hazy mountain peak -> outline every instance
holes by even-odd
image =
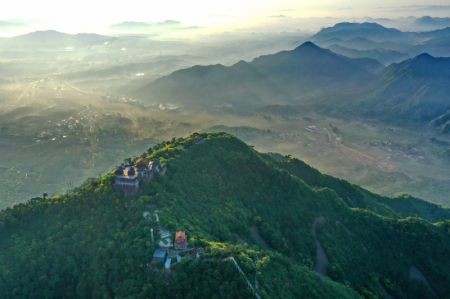
[[[376,41],[408,41],[413,38],[410,34],[394,28],[388,28],[376,23],[367,22],[363,23],[354,23],[345,22],[339,23],[331,27],[324,28],[312,37],[314,41],[323,41],[332,39],[332,38],[344,40],[350,40],[356,38],[364,38]]]
[[[439,17],[424,16],[415,20],[414,23],[415,25],[422,26],[426,28],[440,28],[450,26],[450,18],[448,17],[439,18]]]
[[[89,45],[101,43],[112,38],[108,36],[101,35],[94,33],[83,33],[71,34],[58,31],[54,30],[40,30],[17,36],[9,39],[14,42],[19,42],[15,45],[23,46],[27,46],[31,45],[34,47],[61,47],[72,46]]]
[[[246,61],[242,60],[238,61],[235,65],[248,65],[248,63]]]
[[[412,65],[423,64],[425,64],[424,67],[428,68],[430,72],[435,71],[446,70],[450,71],[450,69],[448,69],[450,65],[450,58],[446,57],[435,57],[431,55],[428,53],[422,53],[411,59],[411,61]]]
[[[365,29],[370,29],[375,30],[373,29],[380,30],[393,30],[397,31],[399,30],[387,28],[377,23],[373,22],[365,22],[361,23],[353,22],[340,22],[342,23],[338,23],[331,27],[328,27],[323,29],[318,33],[323,32],[340,30],[344,30]]]
[[[343,22],[335,24],[334,28],[352,28],[356,27],[363,28],[361,27],[367,28],[371,28],[386,29],[385,27],[377,23],[373,22],[364,22],[360,23],[356,22]]]
[[[428,80],[436,80],[440,81],[444,80],[448,80],[450,76],[450,58],[444,57],[435,57],[427,53],[423,53],[413,58],[409,59],[397,64],[393,64],[385,70],[390,74],[390,76],[394,73],[396,77],[402,77],[407,75],[411,75],[416,77],[425,78]]]
[[[414,58],[413,57],[413,61],[431,61],[435,59],[436,58],[427,53],[423,53],[418,55]]]
[[[358,88],[364,80],[368,80],[383,67],[378,61],[370,59],[352,59],[336,54],[329,50],[322,48],[311,42],[306,42],[292,50],[259,57],[250,62],[241,61],[229,67],[221,65],[197,66],[173,73],[136,90],[134,94],[137,98],[158,102],[160,98],[169,99],[173,103],[185,105],[193,105],[204,104],[203,100],[207,94],[208,103],[218,105],[225,103],[241,108],[258,107],[272,103],[295,103],[306,98],[317,98],[323,95],[328,95],[332,85],[340,88],[339,90]],[[328,86],[328,90],[322,90],[324,85]],[[297,95],[304,97],[300,100]],[[335,91],[332,96],[337,96]]]
[[[427,53],[423,53],[413,58],[412,58],[409,64],[411,69],[413,70],[415,74],[422,76],[439,79],[443,79],[446,77],[450,77],[450,58],[440,57],[434,57]]]
[[[240,61],[230,67],[233,68],[238,69],[247,68],[251,67],[249,63],[243,60],[240,60]]]
[[[56,37],[67,36],[68,34],[58,31],[54,30],[50,29],[52,30],[40,30],[32,32],[23,35],[17,36],[20,37]]]
[[[293,54],[294,53],[302,55],[317,55],[321,56],[324,55],[335,56],[336,54],[329,50],[320,47],[314,43],[309,41],[307,41],[299,46],[293,50]]]
[[[324,50],[312,42],[310,41],[306,41],[308,42],[305,42],[296,48],[295,51],[300,50],[306,49],[317,50]]]
[[[450,109],[450,103],[449,99],[450,89],[450,58],[434,57],[427,53],[423,53],[415,57],[402,62],[390,65],[382,74],[374,92],[370,99],[366,103],[372,114],[383,119],[394,122],[398,121],[417,122],[428,122],[438,117]]]

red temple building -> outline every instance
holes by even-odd
[[[187,247],[187,239],[185,231],[177,231],[175,235],[174,248],[177,249],[186,249]]]

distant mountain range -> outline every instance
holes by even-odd
[[[322,29],[310,39],[323,47],[329,48],[341,54],[351,57],[367,57],[376,59],[386,64],[394,62],[399,62],[407,58],[411,58],[425,52],[435,56],[450,56],[450,28],[446,28],[432,31],[420,32],[405,32],[392,28],[387,28],[376,23],[339,23],[331,27]]]
[[[9,38],[4,38],[0,40],[0,47],[14,48],[29,47],[36,47],[36,49],[44,48],[49,49],[53,47],[65,47],[86,46],[100,44],[114,39],[114,37],[107,36],[91,33],[68,34],[53,30],[47,30],[43,31],[37,31]]]
[[[310,38],[312,41],[321,42],[325,42],[331,40],[349,41],[355,39],[363,39],[378,43],[383,43],[390,42],[400,44],[410,44],[423,42],[427,40],[440,37],[449,37],[450,27],[443,28],[431,31],[419,32],[404,32],[394,28],[387,28],[377,23],[353,23],[345,22],[343,23],[338,23],[331,27],[325,28],[321,30]]]
[[[327,97],[339,91],[343,92],[357,88],[364,82],[374,77],[384,67],[375,60],[365,58],[357,59],[348,58],[318,47],[309,41],[293,50],[260,57],[250,62],[242,61],[230,67],[226,67],[222,65],[202,66],[197,66],[175,72],[168,76],[159,79],[136,91],[134,95],[152,101],[165,101],[188,106],[192,105],[221,106],[252,107],[277,103],[290,103],[310,100],[319,97]]]
[[[379,24],[366,22],[367,23],[356,23],[342,22],[344,23],[339,23],[331,27],[325,28],[321,30],[311,38],[314,41],[324,41],[332,39],[348,40],[351,39],[364,37],[376,42],[382,42],[389,41],[398,43],[399,42],[410,42],[414,41],[414,34],[406,33],[394,28],[387,28]]]
[[[100,46],[113,45],[120,50],[123,47],[128,47],[131,45],[136,48],[145,50],[146,49],[152,49],[152,46],[155,42],[144,36],[134,35],[111,36],[92,33],[85,33],[71,34],[53,30],[45,30],[41,31],[36,31],[25,34],[7,38],[0,38],[0,49],[4,49],[10,51],[20,51],[24,49],[38,51],[38,50],[53,51],[65,48],[86,48]]]
[[[441,17],[422,16],[424,17],[417,18],[413,23],[414,25],[422,27],[426,29],[438,29],[444,27],[450,27],[450,17],[446,17],[440,18]]]
[[[343,46],[339,44],[333,44],[327,47],[329,49],[336,53],[349,57],[356,58],[365,58],[370,57],[377,60],[386,65],[390,64],[394,62],[400,61],[408,58],[408,54],[407,54],[393,50],[387,49],[377,49],[373,48],[364,50],[351,48]]]
[[[213,107],[233,107],[237,109],[262,107],[266,105],[299,105],[338,111],[342,113],[351,112],[352,115],[365,115],[385,121],[409,124],[417,123],[422,126],[445,114],[450,108],[450,58],[436,58],[428,54],[422,54],[399,63],[395,63],[385,68],[375,60],[364,58],[356,59],[343,56],[326,49],[320,48],[309,41],[293,50],[260,57],[250,62],[242,61],[230,67],[221,65],[197,66],[174,72],[134,91],[134,96],[152,102],[164,102],[191,107],[209,109]],[[365,40],[353,38],[353,42],[363,43]]]
[[[333,49],[340,54],[347,55],[352,58],[358,58],[363,57],[376,59],[385,64],[393,62],[399,62],[404,59],[413,57],[421,53],[426,52],[434,56],[450,56],[450,24],[448,28],[432,27],[433,31],[413,32],[404,32],[394,28],[388,28],[376,23],[367,22],[363,23],[354,23],[344,22],[321,30],[310,38],[311,41],[322,47]],[[31,32],[23,35],[7,38],[0,38],[0,47],[12,48],[29,47],[45,48],[52,47],[87,46],[95,45],[108,41],[115,41],[117,37],[89,33],[73,34],[64,33],[53,30]],[[110,29],[113,34],[122,35],[122,38],[134,36],[150,35],[159,35],[175,31],[193,29],[177,21],[168,20],[160,23],[134,22],[125,22],[112,25]],[[446,18],[432,20],[445,24]]]
[[[448,74],[449,64],[447,58],[434,58],[438,56],[450,56],[450,28],[424,32],[406,32],[372,23],[339,23],[332,27],[325,28],[311,38],[314,42],[307,42],[294,49],[260,57],[248,62],[242,61],[230,66],[216,65],[196,66],[180,70],[151,82],[140,81],[123,92],[144,101],[169,103],[195,109],[251,109],[274,105],[289,105],[319,108],[342,112],[352,111],[352,115],[370,115],[379,119],[423,124],[432,122],[443,131],[448,132],[447,122],[442,123],[449,108],[450,80]],[[145,49],[151,47],[151,40],[135,36],[113,37],[95,34],[68,34],[48,29],[10,38],[0,39],[0,49],[11,51],[22,48],[30,49],[68,49],[82,47],[89,51],[89,47],[114,43],[116,51],[121,51],[125,45],[134,44]],[[100,71],[109,76],[124,70],[112,68]],[[139,27],[148,23],[123,23],[116,26]],[[176,26],[177,22],[167,21],[160,26]],[[130,64],[130,72],[140,69]]]

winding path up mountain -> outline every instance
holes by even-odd
[[[424,284],[425,285],[434,293],[434,291],[431,285],[428,280],[425,276],[416,266],[412,265],[411,266],[409,270],[409,276],[410,280],[419,282]]]
[[[325,222],[325,218],[321,216],[322,217],[317,217],[314,221],[312,227],[312,234],[315,241],[316,249],[316,261],[314,271],[323,276],[327,276],[327,269],[329,262],[324,249],[321,244],[317,237],[318,232],[320,231],[321,225]]]

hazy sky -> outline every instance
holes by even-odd
[[[414,0],[369,0],[314,0],[310,1],[294,0],[166,0],[159,1],[145,0],[30,0],[12,0],[3,2],[0,12],[0,20],[27,20],[44,27],[72,32],[77,31],[98,31],[110,24],[123,21],[148,21],[177,20],[189,25],[202,26],[227,26],[246,25],[262,21],[274,16],[286,17],[394,17],[414,15],[418,16],[426,14],[436,16],[450,16],[450,0],[436,0],[432,1]]]

